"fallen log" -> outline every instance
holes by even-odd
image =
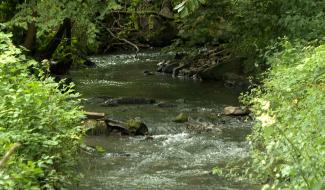
[[[95,119],[96,120],[105,119],[105,113],[91,112],[85,112],[85,114],[88,120],[89,119]]]

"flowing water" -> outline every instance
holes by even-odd
[[[133,54],[98,56],[91,59],[97,63],[98,67],[72,71],[71,76],[76,84],[78,91],[82,93],[84,98],[88,99],[85,104],[86,111],[105,112],[111,119],[123,120],[138,117],[148,125],[151,138],[113,135],[109,136],[90,136],[85,138],[85,143],[93,147],[100,146],[106,151],[102,154],[80,154],[81,165],[78,171],[83,174],[85,178],[74,188],[79,190],[124,189],[232,189],[254,189],[251,185],[226,179],[211,174],[212,168],[216,166],[222,167],[229,162],[247,157],[248,146],[244,139],[250,130],[250,123],[238,118],[224,117],[219,117],[218,113],[220,113],[225,105],[238,105],[237,99],[239,92],[235,90],[225,88],[222,84],[195,81],[173,78],[169,75],[160,74],[145,76],[143,70],[154,71],[157,63],[162,60],[170,58],[172,55],[151,52],[139,54],[137,57]],[[159,102],[166,102],[175,106],[163,108],[156,105],[122,105],[115,107],[101,107],[100,103],[105,97],[137,97],[152,98]],[[188,113],[193,120],[212,123],[223,128],[222,132],[209,132],[187,129],[185,124],[174,123],[172,120],[181,112]]]

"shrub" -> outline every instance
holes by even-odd
[[[325,7],[325,1],[319,0],[291,0],[287,1],[279,0],[266,0],[262,1],[258,0],[240,0],[234,1],[233,7],[234,16],[230,21],[234,31],[231,45],[234,55],[241,56],[246,58],[245,66],[246,72],[255,72],[259,73],[265,69],[265,57],[261,56],[260,55],[265,53],[266,49],[264,49],[277,41],[279,37],[282,38],[285,36],[291,41],[296,40],[303,40],[310,41],[322,38],[324,36],[325,26],[323,22]]]
[[[3,157],[8,150],[16,143],[22,144],[0,170],[0,189],[59,189],[65,186],[73,176],[72,170],[80,139],[82,133],[78,126],[83,115],[81,109],[78,105],[78,94],[74,93],[70,87],[66,87],[64,94],[59,88],[59,84],[55,83],[52,78],[46,77],[42,71],[38,70],[39,76],[34,76],[29,73],[30,67],[38,63],[25,57],[20,50],[13,45],[10,39],[10,35],[0,32],[0,132],[0,157]]]
[[[251,169],[254,173],[254,177],[269,185],[264,186],[265,189],[325,189],[325,183],[324,179],[325,173],[325,130],[324,126],[325,120],[325,103],[324,99],[325,89],[325,45],[321,45],[315,48],[309,47],[293,46],[287,42],[283,45],[284,51],[275,54],[268,59],[268,63],[272,66],[268,71],[261,87],[252,90],[251,94],[244,96],[244,101],[253,105],[253,111],[256,117],[257,122],[249,139],[252,146],[251,154],[252,158]]]

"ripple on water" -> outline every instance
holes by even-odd
[[[234,118],[225,118],[225,121],[220,121],[216,123],[227,127],[226,132],[218,135],[206,133],[198,134],[186,130],[186,124],[177,124],[171,121],[181,112],[185,112],[195,119],[202,118],[203,123],[209,118],[215,119],[217,114],[221,112],[224,104],[236,104],[237,93],[225,89],[223,85],[207,83],[194,83],[193,81],[173,79],[169,76],[143,76],[143,70],[155,70],[155,64],[167,56],[158,53],[140,53],[137,57],[133,54],[101,56],[92,58],[99,67],[85,71],[76,71],[72,73],[80,91],[89,98],[95,98],[99,96],[106,96],[119,97],[124,96],[153,98],[159,101],[166,101],[178,106],[166,109],[154,105],[134,106],[119,106],[115,108],[108,108],[92,105],[93,111],[101,111],[105,112],[114,119],[123,120],[130,118],[139,117],[144,120],[150,129],[153,139],[149,140],[142,137],[122,137],[118,136],[100,137],[87,137],[85,141],[92,146],[100,145],[107,151],[102,155],[82,155],[79,169],[85,176],[76,190],[135,189],[169,189],[174,190],[189,189],[198,190],[254,189],[244,183],[237,183],[210,174],[213,167],[234,160],[247,157],[249,146],[244,140],[247,124]],[[184,101],[177,102],[181,97]]]
[[[119,81],[103,80],[86,80],[79,82],[83,85],[92,85],[96,84],[94,85],[109,86],[119,86],[119,87],[127,85],[132,84],[132,82],[123,82]]]

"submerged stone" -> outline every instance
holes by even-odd
[[[155,75],[154,72],[148,71],[150,70],[146,70],[142,72],[145,74],[143,75],[147,76],[151,75]]]
[[[126,97],[122,97],[120,98],[112,98],[107,100],[101,104],[101,106],[108,107],[112,107],[120,105],[135,105],[150,104],[154,104],[156,101],[154,99],[142,98]]]
[[[155,105],[161,108],[173,108],[178,106],[175,104],[170,103],[166,102],[161,102]]]
[[[178,123],[182,123],[187,122],[189,118],[188,114],[184,113],[180,113],[173,121]]]

